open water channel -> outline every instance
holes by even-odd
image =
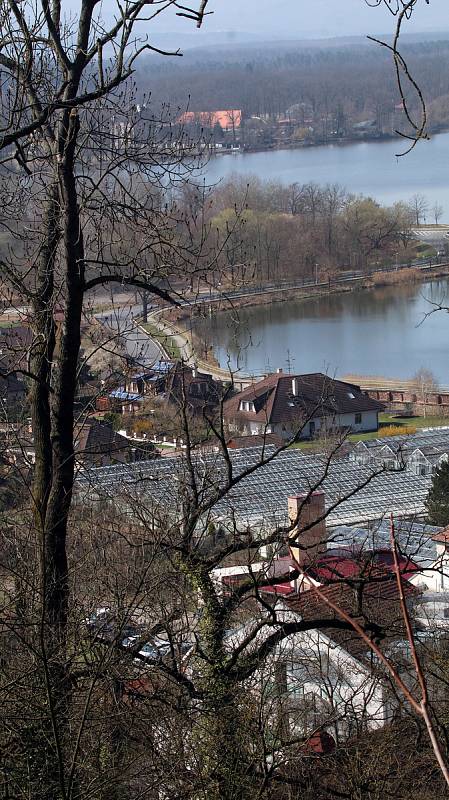
[[[406,146],[403,140],[398,139],[381,142],[365,142],[343,145],[334,145],[232,155],[221,155],[210,160],[204,172],[207,183],[214,183],[233,174],[254,175],[267,180],[278,180],[285,184],[314,182],[320,185],[338,183],[352,193],[370,196],[384,204],[391,204],[399,200],[407,201],[415,194],[422,194],[427,198],[430,207],[438,201],[444,208],[444,220],[449,222],[449,133],[443,133],[432,137],[429,141],[421,141],[406,157],[395,156]],[[433,222],[429,214],[426,222]]]
[[[278,367],[290,368],[296,372],[323,371],[341,376],[347,373],[389,377],[409,378],[421,367],[430,368],[442,385],[449,385],[449,313],[438,312],[425,319],[433,303],[449,303],[449,284],[446,279],[432,283],[400,286],[330,296],[308,301],[289,301],[241,310],[237,321],[234,313],[217,313],[211,319],[194,321],[203,343],[213,346],[221,365],[240,366],[243,370],[259,374]],[[369,195],[383,203],[406,200],[418,193],[426,195],[430,206],[437,202],[445,208],[444,220],[449,223],[449,132],[420,143],[406,158],[395,158],[403,143],[397,140],[379,143],[363,143],[216,157],[207,166],[205,172],[207,182],[212,183],[232,174],[255,174],[261,178],[292,182],[340,183],[353,193]]]
[[[194,326],[203,344],[212,345],[221,366],[225,367],[228,363],[247,372],[259,374],[281,367],[299,373],[323,371],[340,377],[348,373],[374,376],[410,378],[422,367],[430,368],[442,386],[449,386],[449,314],[441,310],[426,317],[433,308],[432,303],[449,303],[449,281],[445,279],[429,283],[388,287],[342,294],[335,294],[305,301],[285,301],[268,305],[241,309],[237,312],[214,313],[211,318],[195,320]]]

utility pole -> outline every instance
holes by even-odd
[[[286,365],[287,364],[288,373],[291,374],[292,370],[293,363],[295,360],[295,358],[291,356],[291,352],[289,348],[287,351]]]

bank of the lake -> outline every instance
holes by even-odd
[[[193,321],[193,329],[198,342],[205,348],[211,347],[221,367],[228,364],[245,372],[260,374],[281,367],[300,372],[323,371],[340,376],[349,373],[390,377],[409,378],[422,367],[430,368],[442,384],[449,385],[449,314],[440,311],[427,316],[436,304],[449,304],[449,282],[447,277],[421,284],[405,284],[308,298],[306,302],[297,299],[225,312],[214,312],[211,317],[198,318]]]
[[[279,181],[286,184],[314,182],[321,185],[338,183],[352,193],[370,196],[382,203],[389,205],[399,200],[407,201],[415,194],[422,194],[427,197],[431,207],[436,201],[444,207],[445,219],[449,220],[449,132],[433,135],[429,141],[422,140],[405,158],[396,157],[402,143],[396,139],[388,140],[326,145],[250,153],[240,153],[226,157],[212,158],[203,171],[207,183],[213,184],[233,174],[248,175],[253,174],[262,179]],[[427,221],[432,221],[430,208]]]

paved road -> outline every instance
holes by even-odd
[[[111,334],[119,336],[127,353],[140,367],[145,368],[149,367],[159,360],[165,358],[163,351],[159,344],[138,328],[134,320],[142,314],[142,305],[125,305],[105,312],[97,313],[95,317]]]

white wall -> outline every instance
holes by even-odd
[[[351,413],[339,415],[336,419],[337,425],[340,427],[349,427],[356,431],[370,431],[377,430],[378,426],[378,412],[374,411],[361,412],[362,421],[358,424],[355,423],[355,414]]]
[[[287,657],[291,668],[287,668],[287,685],[293,697],[302,693],[315,695],[327,705],[331,719],[342,718],[342,723],[338,728],[344,739],[348,718],[352,716],[365,723],[367,728],[373,730],[383,727],[391,718],[391,706],[386,700],[385,686],[379,678],[371,675],[369,669],[321,632],[315,630],[294,635],[279,647],[281,657]]]
[[[273,676],[276,663],[285,663],[287,668],[287,687],[291,721],[301,733],[309,733],[298,729],[301,724],[301,710],[295,715],[294,709],[303,695],[309,693],[328,703],[329,717],[333,720],[340,716],[343,720],[341,730],[342,736],[349,717],[354,716],[369,729],[382,728],[392,718],[392,703],[380,672],[376,675],[371,674],[369,663],[364,664],[358,660],[320,631],[312,630],[293,634],[280,643],[270,658],[261,668],[259,678],[262,685]],[[254,621],[235,630],[227,639],[227,645],[231,648],[241,644],[243,640],[258,623]],[[278,622],[298,622],[298,616],[281,604],[277,608]],[[257,647],[274,631],[269,624],[259,632],[251,643],[249,650]]]
[[[284,431],[282,423],[269,426],[264,422],[247,420],[240,423],[241,427],[235,424],[230,424],[230,430],[240,430],[242,435],[252,435],[268,433],[273,433],[278,435],[284,439],[290,439],[299,426],[296,422],[293,426],[284,426],[288,429]],[[329,424],[337,428],[350,428],[355,431],[375,431],[378,427],[378,415],[376,411],[362,412],[362,418],[361,423],[355,424],[355,413],[338,415],[333,420],[329,420]],[[311,436],[310,429],[311,422],[307,422],[301,432],[300,439],[307,439]],[[313,420],[315,437],[319,432],[325,421],[319,418]]]
[[[432,566],[417,573],[409,579],[414,585],[421,588],[425,587],[432,592],[447,592],[449,589],[449,554],[444,545],[439,543],[437,545],[437,559]]]

